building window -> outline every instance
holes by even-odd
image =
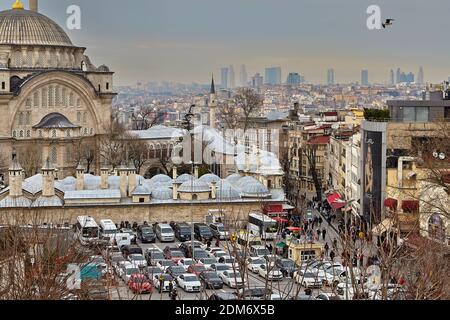
[[[33,67],[33,54],[32,52],[28,52],[26,58],[27,56],[26,65],[29,67]]]
[[[32,131],[28,130],[26,132],[26,137],[29,138],[31,137],[31,132]]]
[[[6,88],[6,82],[2,82],[2,90],[5,90]]]
[[[23,113],[21,111],[19,114],[19,125],[23,125],[23,121],[24,121],[23,117]]]
[[[145,202],[145,198],[139,198],[139,203],[144,203]]]
[[[20,130],[19,137],[22,138],[24,137],[24,131],[22,130]]]
[[[77,123],[81,123],[81,112],[77,112]]]
[[[84,112],[83,115],[83,124],[86,124],[87,122],[87,112]]]
[[[26,120],[25,118],[26,125],[30,125],[31,123],[31,112],[27,112],[26,115]]]
[[[56,130],[52,130],[52,137],[54,138],[58,137],[57,136]]]
[[[39,130],[38,133],[38,137],[41,138],[43,137],[42,130]]]
[[[13,138],[16,138],[17,136],[17,135],[16,131],[13,131]]]
[[[93,135],[94,133],[93,128],[91,128],[90,131],[90,135]]]
[[[56,147],[52,147],[51,156],[52,161],[55,165],[57,162],[57,151]]]
[[[71,135],[70,129],[69,128],[66,132],[66,137],[70,137]]]
[[[46,89],[42,89],[42,107],[47,107],[48,97],[48,90]]]
[[[39,105],[39,93],[37,92],[36,91],[33,95],[33,105],[34,107],[38,107]]]
[[[84,128],[84,135],[87,135],[88,133],[88,129],[86,128]]]
[[[54,100],[55,102],[54,95],[54,87],[52,86],[49,87],[48,98],[48,105],[49,107],[53,107],[54,105]]]
[[[66,107],[67,105],[67,101],[66,88],[63,88],[62,91],[62,106]]]
[[[55,91],[55,106],[61,106],[61,96],[60,87],[58,86],[56,86]]]
[[[427,107],[417,107],[416,110],[416,122],[428,122],[429,120],[429,108]]]
[[[107,81],[106,86],[106,90],[109,90],[109,83]]]

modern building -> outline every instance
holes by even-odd
[[[265,73],[265,84],[272,85],[280,85],[281,83],[281,67],[273,67],[269,68],[266,68]]]
[[[292,72],[288,75],[286,83],[289,85],[297,85],[302,83],[302,78],[300,74],[298,73],[294,73]]]
[[[264,83],[263,80],[264,80],[262,76],[258,73],[257,73],[252,77],[251,82],[251,87],[258,90],[262,88]]]
[[[224,89],[228,89],[229,87],[229,79],[230,77],[229,72],[229,68],[227,67],[223,67],[225,68],[221,68],[221,87]]]
[[[335,83],[335,78],[334,69],[331,68],[327,70],[327,84],[330,85],[334,85]]]
[[[391,68],[390,73],[390,85],[394,85],[396,83],[395,80],[395,75],[393,70]]]
[[[370,85],[369,84],[369,74],[368,70],[365,69],[361,71],[361,85],[366,86]]]
[[[228,84],[228,88],[230,89],[234,89],[236,87],[235,76],[234,68],[231,64],[228,68],[229,69],[228,76],[229,83]]]
[[[116,95],[113,91],[113,73],[106,65],[94,66],[86,54],[86,48],[75,45],[61,27],[49,18],[37,12],[37,1],[32,1],[32,10],[26,10],[20,1],[16,1],[12,10],[0,11],[0,154],[7,155],[6,166],[9,164],[14,149],[19,159],[30,161],[30,151],[40,169],[43,159],[49,158],[59,177],[74,173],[77,165],[78,144],[82,141],[91,147],[96,156],[96,160],[92,165],[91,170],[96,171],[100,170],[99,141],[110,126],[112,100]],[[0,171],[6,171],[7,167],[2,167]]]
[[[424,84],[424,71],[422,66],[420,66],[417,79],[417,83],[420,84]]]
[[[245,87],[248,86],[248,75],[247,70],[245,65],[243,63],[240,68],[240,85],[241,87]]]

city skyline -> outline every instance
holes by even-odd
[[[134,1],[132,7],[128,3],[116,0],[57,0],[41,0],[39,10],[59,23],[67,32],[75,44],[85,44],[94,63],[105,60],[107,65],[116,72],[116,85],[134,85],[138,82],[163,81],[207,83],[211,73],[218,75],[218,70],[225,65],[246,65],[248,74],[263,73],[266,67],[281,66],[284,80],[288,72],[299,72],[311,83],[326,83],[324,72],[331,66],[340,77],[335,83],[359,82],[361,68],[369,69],[372,83],[387,83],[389,70],[398,66],[416,73],[420,65],[425,69],[427,82],[440,83],[450,75],[446,54],[450,45],[438,39],[445,39],[445,15],[450,7],[450,3],[439,1],[424,3],[420,1],[398,1],[394,3],[384,0],[378,2],[383,14],[395,17],[397,22],[387,31],[369,31],[365,25],[367,17],[366,10],[371,1],[347,0],[344,5],[322,0],[311,3],[304,1],[282,0],[283,5],[266,0],[258,1],[258,11],[254,10],[254,0],[244,2],[232,0],[225,3],[200,0],[194,2],[178,1]],[[66,30],[67,8],[71,4],[80,5],[82,12],[82,30]],[[12,1],[3,1],[0,10],[10,9]],[[269,26],[259,23],[266,18],[277,22]],[[423,11],[434,13],[425,17],[420,17]],[[417,39],[421,39],[421,45],[416,47]],[[330,10],[323,10],[325,3]],[[232,15],[233,22],[227,18]],[[422,23],[415,23],[420,19]]]

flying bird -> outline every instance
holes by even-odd
[[[389,26],[393,24],[393,21],[396,21],[393,19],[386,19],[386,20],[383,24],[382,22],[382,26],[385,30],[386,26]]]

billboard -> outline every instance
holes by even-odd
[[[362,182],[363,196],[363,214],[366,221],[371,222],[372,225],[377,224],[381,222],[382,202],[382,198],[383,168],[382,164],[383,152],[383,132],[369,131],[364,131],[363,150]]]

